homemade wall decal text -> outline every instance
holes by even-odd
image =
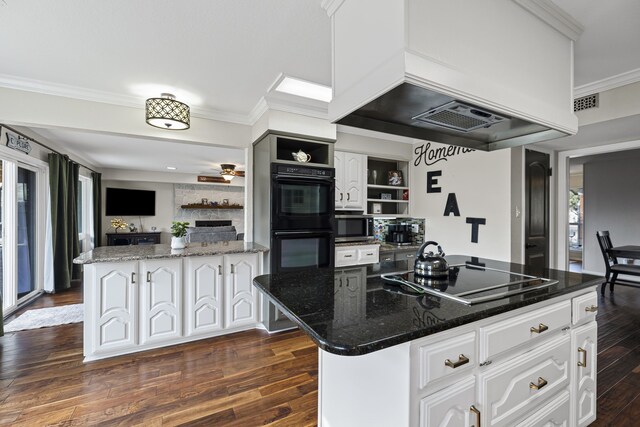
[[[426,166],[430,166],[442,160],[447,161],[447,158],[457,155],[476,151],[473,149],[460,147],[451,145],[431,148],[431,143],[427,143],[415,147],[414,152],[417,156],[414,161],[414,165],[418,166],[423,162]]]

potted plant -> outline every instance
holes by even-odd
[[[171,246],[172,249],[183,249],[186,247],[185,238],[187,232],[187,228],[190,222],[172,221],[171,232],[172,235]]]

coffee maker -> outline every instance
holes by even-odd
[[[389,224],[387,227],[386,242],[391,244],[400,245],[410,245],[414,242],[412,242],[411,224]]]

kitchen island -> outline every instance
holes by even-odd
[[[191,244],[183,250],[174,250],[164,244],[100,247],[80,255],[73,262],[84,266],[84,360],[88,361],[177,344],[253,328],[259,324],[260,306],[259,294],[252,284],[252,279],[263,272],[263,255],[268,249],[258,244],[235,241]]]
[[[500,299],[469,305],[436,296],[413,294],[398,286],[386,284],[379,274],[407,269],[407,261],[365,266],[264,275],[256,278],[253,283],[319,345],[319,424],[326,426],[397,426],[474,425],[495,426],[536,425],[551,420],[558,425],[586,426],[595,419],[597,326],[595,322],[598,298],[594,288],[602,281],[599,277],[555,270],[545,270],[539,273],[557,284]],[[530,275],[529,268],[521,265],[461,256],[447,256],[450,265],[468,264]]]

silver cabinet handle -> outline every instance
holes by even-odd
[[[414,256],[414,254],[408,254],[407,253],[406,258],[413,258]]]
[[[369,256],[373,256],[375,254],[371,253],[368,253],[365,255]]]
[[[235,271],[234,264],[231,264],[230,267],[231,272],[230,270],[231,275],[232,274],[235,274]]]
[[[147,271],[146,279],[147,283],[150,283],[151,281],[151,272],[149,271]]]
[[[347,201],[351,200],[350,199],[350,193],[347,193]]]
[[[463,365],[469,363],[469,358],[464,355],[465,354],[461,354],[460,353],[458,361],[453,362],[449,359],[445,359],[445,366],[449,367],[454,368],[454,369]]]
[[[353,256],[351,255],[344,255],[345,258],[350,258]]]
[[[222,276],[223,272],[223,269],[221,265],[218,266],[219,271],[218,269],[218,275]]]
[[[578,352],[582,354],[582,361],[580,361],[576,364],[579,366],[585,368],[587,367],[587,350],[580,347],[578,348]]]
[[[135,274],[137,273],[133,272],[131,274],[131,283],[133,284],[137,283],[135,281]]]
[[[472,405],[469,410],[476,415],[476,425],[471,427],[481,427],[481,412],[474,406],[476,405]]]
[[[530,332],[539,334],[549,329],[548,326],[544,325],[545,324],[540,323],[538,327],[532,327],[530,328]]]
[[[597,306],[595,305],[590,305],[592,306],[585,307],[585,311],[588,312],[597,312]]]
[[[343,199],[343,194],[341,191],[340,196],[340,201],[344,200]]]
[[[530,386],[529,384],[530,389],[537,390],[539,390],[546,386],[549,383],[544,378],[540,377],[539,376],[537,384],[530,382]]]

